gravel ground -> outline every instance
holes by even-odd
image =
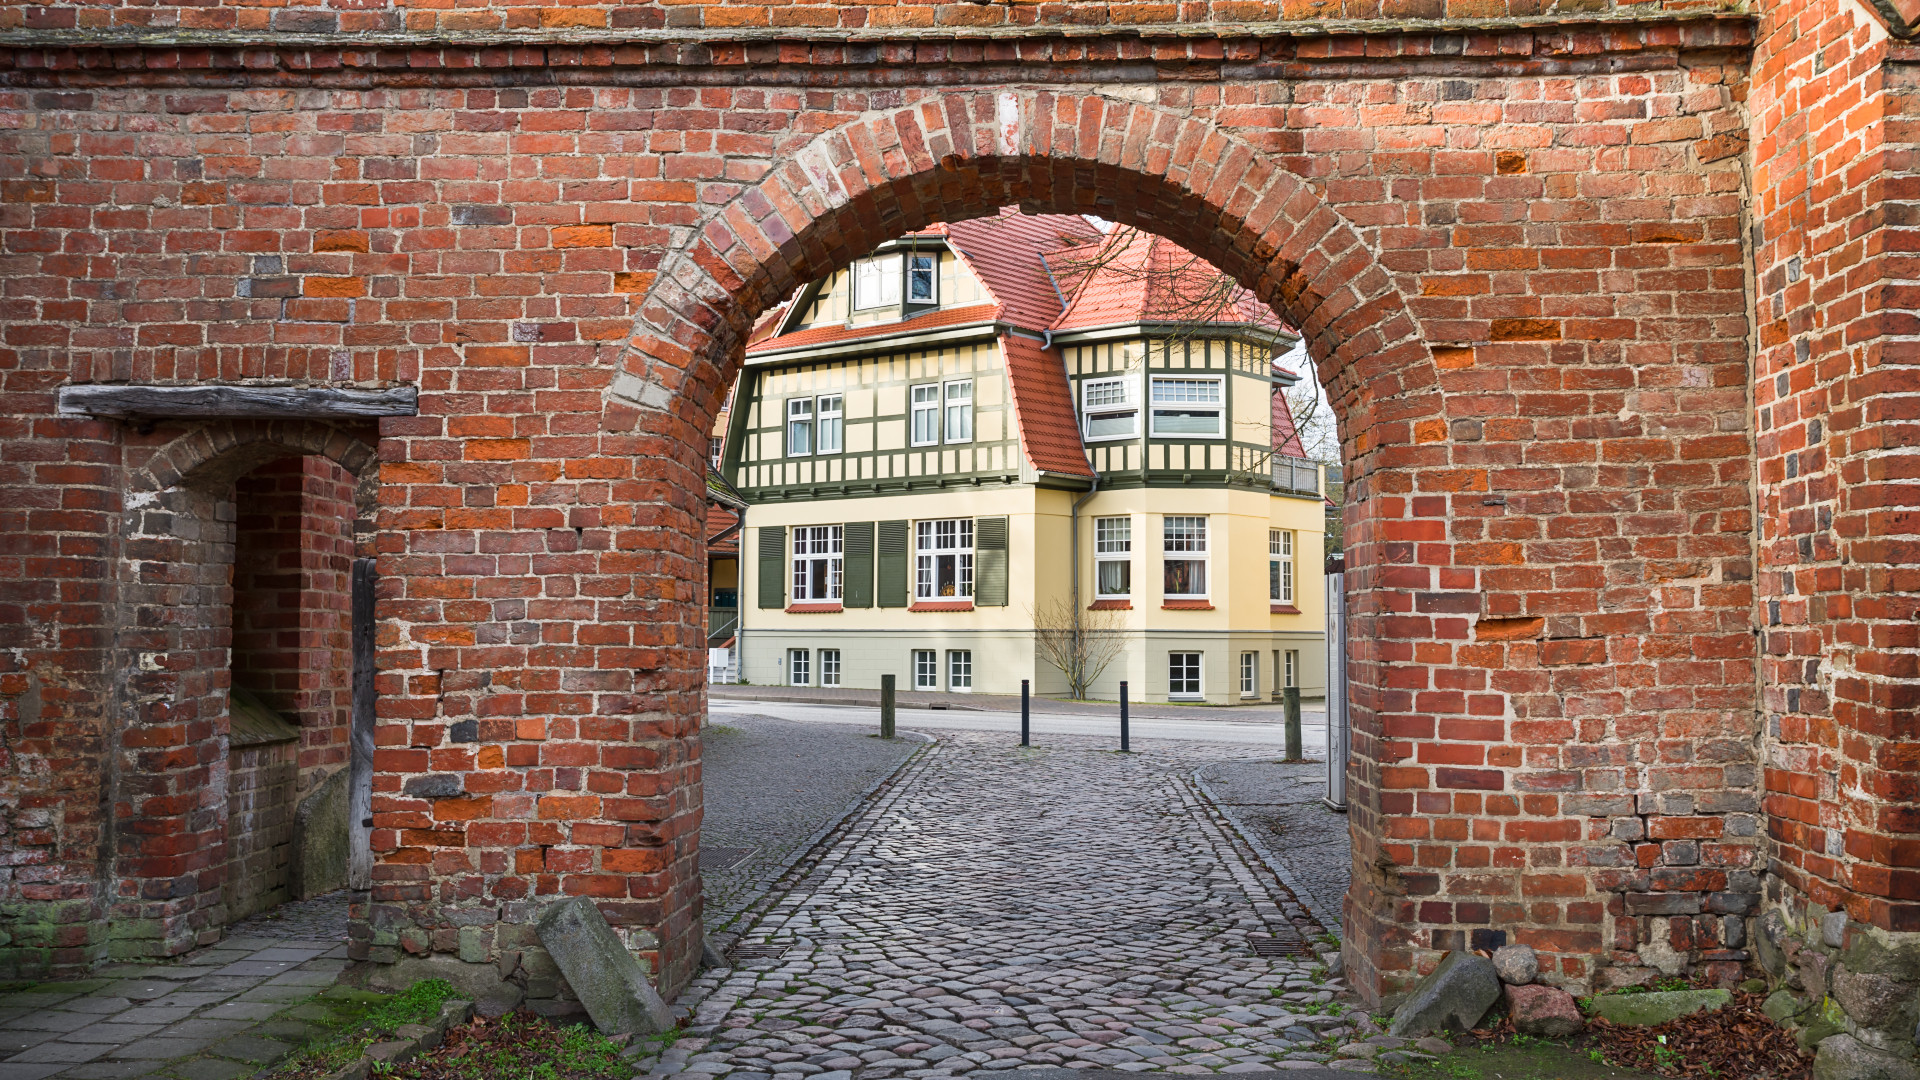
[[[1268,861],[1277,863],[1289,886],[1303,893],[1317,920],[1338,934],[1338,922],[1351,874],[1351,846],[1346,815],[1329,809],[1321,800],[1326,791],[1325,763],[1281,764],[1270,760],[1215,763],[1200,770],[1199,779],[1205,790]]]
[[[704,814],[701,837],[706,926],[723,948],[727,938],[717,936],[829,825],[839,820],[862,794],[894,772],[907,757],[927,744],[922,738],[906,733],[888,743],[863,727],[783,721],[770,716],[734,714],[704,729],[702,750]]]
[[[737,1080],[864,1080],[952,1076],[1060,1065],[1199,1073],[1304,1068],[1335,1058],[1419,1059],[1411,1046],[1380,1034],[1368,1015],[1350,1010],[1343,984],[1305,947],[1290,956],[1253,947],[1268,937],[1317,945],[1322,928],[1198,792],[1193,773],[1213,763],[1271,761],[1272,748],[1142,739],[1129,756],[1111,752],[1105,740],[1063,737],[1024,751],[997,733],[946,732],[818,849],[795,866],[748,921],[731,967],[705,972],[678,1004],[693,1011],[685,1037],[635,1065],[655,1080],[674,1075]],[[1373,1062],[1354,1060],[1344,1067],[1371,1071]]]

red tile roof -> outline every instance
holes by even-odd
[[[1044,348],[1039,341],[1016,335],[1003,335],[1000,340],[1007,365],[1021,444],[1035,470],[1087,477],[1095,476],[1083,450],[1064,365],[1058,352]]]
[[[1062,310],[1062,295],[1043,257],[1064,247],[1082,247],[1101,234],[1093,222],[1080,215],[1025,215],[1010,207],[998,214],[954,223],[948,227],[949,244],[968,264],[1000,306],[1003,321],[1035,332],[1052,326]]]
[[[1281,385],[1275,384],[1272,389],[1272,448],[1277,453],[1298,457],[1307,457]]]
[[[838,323],[817,326],[754,342],[746,349],[747,355],[757,355],[773,351],[812,346],[820,346],[892,337],[903,334],[976,323],[992,322],[998,317],[999,307],[991,302],[958,307],[934,309],[906,320],[849,326]]]
[[[1277,331],[1282,325],[1266,305],[1207,262],[1158,235],[1122,227],[1086,244],[1049,253],[1045,261],[1070,297],[1065,310],[1051,326],[1056,331],[1111,326],[1145,321],[1259,325]]]

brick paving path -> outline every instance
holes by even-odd
[[[309,999],[328,989],[348,962],[343,932],[328,940],[236,934],[170,964],[109,966],[93,979],[40,985],[0,997],[0,1080],[131,1080],[231,1080],[279,1058],[319,1030],[311,1021],[326,1012]],[[327,907],[314,904],[302,917]]]
[[[1023,751],[998,734],[947,733],[781,884],[787,891],[747,929],[741,944],[785,951],[704,974],[680,1003],[694,1012],[687,1036],[637,1066],[653,1080],[682,1073],[750,1080],[842,1080],[959,1075],[1035,1066],[1223,1073],[1311,1067],[1347,1046],[1346,1055],[1404,1054],[1361,1014],[1344,1010],[1343,985],[1318,970],[1320,958],[1255,957],[1249,936],[1297,927],[1311,940],[1321,929],[1198,793],[1193,770],[1218,761],[1271,758],[1271,748],[1142,740],[1135,755],[1118,755],[1096,740],[1054,736],[1047,747]]]

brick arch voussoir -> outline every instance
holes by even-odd
[[[378,487],[377,452],[374,446],[346,429],[322,422],[289,419],[223,421],[201,425],[169,442],[127,478],[130,492],[158,492],[178,487],[223,491],[239,477],[260,466],[283,457],[313,455],[328,458],[355,478],[355,507],[363,519],[370,520],[376,508]]]
[[[1353,412],[1378,395],[1438,386],[1431,356],[1394,282],[1352,225],[1279,158],[1209,121],[1152,104],[1076,91],[982,89],[957,91],[857,118],[786,153],[755,183],[706,218],[680,250],[669,256],[639,306],[635,329],[610,393],[619,412],[713,410],[738,364],[755,319],[801,284],[847,264],[873,245],[932,221],[978,216],[1008,203],[1039,211],[1095,213],[1170,236],[1233,274],[1302,329],[1338,412]],[[1391,379],[1367,375],[1386,357],[1403,370]]]

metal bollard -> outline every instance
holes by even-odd
[[[1127,681],[1120,681],[1119,686],[1120,724],[1120,749],[1123,753],[1130,752],[1128,686]]]
[[[1300,691],[1297,686],[1284,687],[1285,735],[1286,759],[1291,760],[1303,760],[1301,706]]]
[[[1021,680],[1021,747],[1030,747],[1030,719],[1029,696],[1030,680]]]
[[[895,676],[891,674],[883,674],[881,678],[881,727],[880,734],[882,738],[891,739],[895,737]]]

